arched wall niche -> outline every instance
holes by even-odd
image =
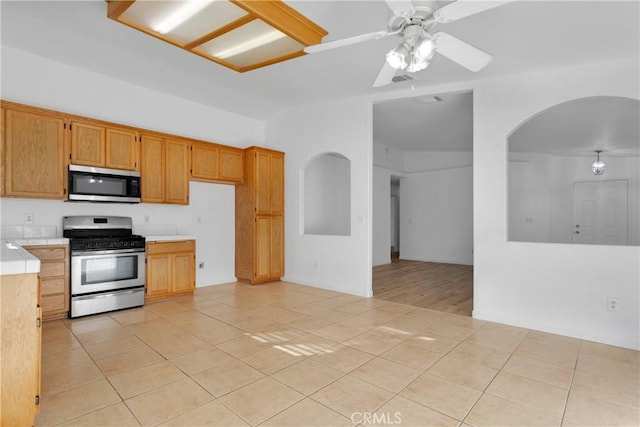
[[[342,154],[335,152],[326,152],[315,156],[306,163],[302,172],[302,186],[303,192],[302,203],[303,219],[302,230],[303,234],[322,235],[349,236],[351,232],[351,161]]]
[[[533,115],[518,125],[507,137],[508,153],[508,241],[581,244],[640,245],[640,120],[640,101],[632,98],[609,96],[594,96],[567,101],[550,107]],[[606,166],[605,172],[599,176],[591,171],[598,150]]]

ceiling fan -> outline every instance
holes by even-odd
[[[447,33],[433,31],[435,26],[440,23],[448,23],[501,5],[514,0],[493,1],[475,0],[459,0],[438,8],[438,1],[408,0],[385,0],[392,13],[386,30],[369,33],[309,46],[303,50],[307,53],[315,53],[363,42],[397,35],[403,38],[399,45],[386,54],[386,60],[373,85],[375,87],[385,86],[391,82],[397,71],[402,70],[411,73],[426,69],[436,52],[474,72],[481,70],[493,59],[492,55]]]

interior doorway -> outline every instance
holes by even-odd
[[[400,178],[398,177],[391,176],[390,187],[390,225],[391,247],[391,262],[395,262],[399,259],[400,253],[400,187],[399,182]]]
[[[473,95],[471,91],[422,96],[380,102],[373,105],[373,260],[372,288],[374,297],[458,314],[471,315],[473,296]]]

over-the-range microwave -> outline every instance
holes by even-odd
[[[136,171],[131,171],[91,167],[76,165],[69,165],[68,175],[69,187],[69,201],[109,202],[126,203],[139,203],[141,195],[140,177],[140,173]]]

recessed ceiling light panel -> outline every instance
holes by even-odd
[[[327,32],[280,0],[243,1],[239,0],[127,1],[106,0],[108,4],[108,17],[129,26],[240,72],[246,71],[290,59],[304,54],[303,50],[306,46],[319,43]]]
[[[261,21],[256,20],[251,22],[199,46],[196,51],[230,63],[241,68],[271,60],[287,55],[292,55],[304,48],[303,45],[290,38],[285,34]]]

